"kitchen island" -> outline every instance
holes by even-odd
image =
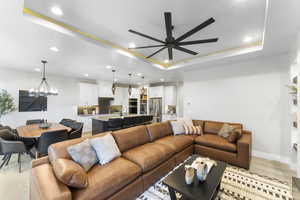
[[[113,115],[115,116],[101,116],[92,118],[92,133],[93,135],[101,133],[107,131],[113,131],[136,126],[141,125],[147,124],[151,123],[153,119],[153,115],[133,115],[121,116],[117,116]]]

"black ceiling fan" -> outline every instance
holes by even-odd
[[[129,32],[149,39],[158,42],[162,44],[158,45],[153,45],[145,46],[130,48],[128,49],[140,49],[157,47],[161,47],[161,48],[150,55],[146,57],[149,58],[155,55],[163,50],[167,48],[168,52],[169,60],[173,60],[173,49],[179,50],[189,54],[195,55],[199,54],[198,53],[182,47],[183,46],[187,45],[191,45],[205,43],[217,42],[219,38],[203,39],[204,40],[187,41],[183,42],[183,39],[184,40],[197,32],[215,22],[215,18],[211,18],[187,32],[179,37],[175,39],[172,34],[172,31],[174,27],[172,24],[171,14],[170,12],[166,12],[164,13],[165,19],[166,33],[167,37],[166,37],[165,41],[158,39],[136,31],[130,29]]]

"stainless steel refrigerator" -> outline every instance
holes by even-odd
[[[153,122],[161,122],[162,120],[162,98],[150,98],[149,105],[149,109],[150,115],[153,115]]]

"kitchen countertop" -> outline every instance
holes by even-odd
[[[123,119],[124,117],[128,117],[143,116],[150,116],[148,115],[143,115],[134,114],[130,115],[126,115],[122,116],[117,115],[103,116],[95,117],[92,119],[104,121],[108,121],[110,119],[119,118]]]

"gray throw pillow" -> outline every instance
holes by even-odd
[[[86,172],[98,162],[97,156],[96,153],[90,144],[88,139],[87,139],[82,142],[78,144],[73,145],[67,148],[68,153],[69,153],[73,160],[77,163],[82,167],[83,167]]]
[[[92,146],[96,152],[99,162],[99,164],[103,165],[110,162],[111,161],[116,158],[121,156],[121,153],[112,135],[110,134],[105,134],[107,135],[98,138],[92,139],[89,141]]]
[[[171,124],[174,135],[186,134],[185,133],[184,124],[180,121],[172,121],[170,122]]]

